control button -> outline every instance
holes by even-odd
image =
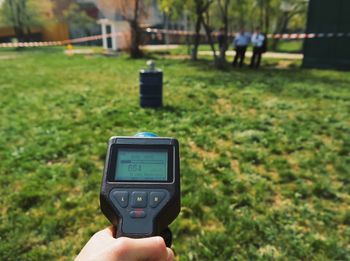
[[[114,191],[113,193],[113,197],[117,199],[118,204],[123,208],[127,207],[128,203],[128,192],[126,191]]]
[[[137,210],[129,212],[130,217],[135,218],[144,218],[146,216],[146,212],[142,210]]]
[[[137,208],[142,208],[146,207],[147,203],[147,193],[145,192],[132,192],[132,205],[130,206]]]
[[[165,197],[165,193],[163,192],[151,192],[150,195],[150,206],[154,208],[158,206],[158,205]]]

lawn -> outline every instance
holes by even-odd
[[[281,40],[277,46],[277,52],[298,53],[301,53],[303,48],[303,40]],[[268,42],[271,44],[272,43],[272,39]]]
[[[164,70],[164,107],[157,110],[139,108],[138,70],[143,68],[146,60],[131,60],[126,57],[84,56],[66,57],[58,47],[21,52],[15,57],[2,59],[0,65],[0,260],[71,260],[94,232],[109,225],[99,208],[99,192],[107,142],[111,135],[132,135],[141,131],[151,131],[163,136],[172,136],[178,138],[181,148],[182,202],[181,214],[171,226],[174,233],[174,248],[180,260],[268,260],[272,259],[331,260],[350,260],[350,72],[307,70],[297,68],[279,69],[269,66],[257,71],[248,69],[219,71],[214,70],[208,61],[167,60],[158,56],[157,65]],[[0,57],[7,54],[2,50]]]

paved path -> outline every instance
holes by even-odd
[[[303,54],[289,53],[283,53],[271,52],[267,52],[263,54],[263,57],[271,58],[284,59],[296,60],[303,59]],[[212,55],[212,51],[199,51],[199,54],[202,55]],[[231,50],[230,50],[226,52],[227,57],[228,56],[234,56],[235,52]],[[251,51],[247,51],[246,54],[247,57],[251,57],[252,56],[252,52]]]
[[[0,52],[0,60],[6,60],[15,59],[19,57],[21,55],[13,54],[1,54]]]
[[[145,45],[141,46],[142,49],[151,50],[166,50],[175,49],[181,46],[182,45],[172,44],[168,44],[170,45],[163,44],[165,45],[161,44],[163,45]]]
[[[294,60],[298,60],[303,59],[303,54],[293,53],[285,53],[271,52],[267,52],[263,54],[264,57],[271,58],[283,59]],[[170,44],[168,45],[145,45],[141,47],[142,49],[151,50],[168,50],[175,49],[181,46],[182,45]],[[199,55],[212,55],[212,51],[199,51]],[[235,52],[232,50],[228,50],[226,53],[227,56],[234,56]],[[247,58],[252,56],[252,52],[247,50],[246,54]]]

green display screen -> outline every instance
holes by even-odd
[[[117,163],[115,177],[115,181],[166,181],[168,177],[167,178],[168,166],[168,151],[165,149],[139,149],[119,148],[117,154]]]

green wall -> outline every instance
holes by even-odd
[[[329,37],[323,38],[305,39],[304,44],[304,55],[303,66],[309,68],[325,68],[350,69],[350,36],[336,37]],[[309,5],[307,25],[306,33],[350,33],[350,0],[310,0]]]

